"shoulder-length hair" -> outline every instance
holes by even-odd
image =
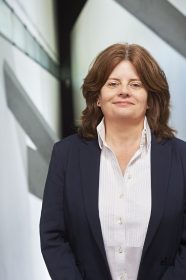
[[[103,116],[101,109],[97,106],[97,102],[101,89],[106,82],[109,76],[113,70],[121,61],[125,60],[130,61],[135,68],[144,87],[148,93],[147,103],[149,108],[146,112],[146,116],[151,130],[159,140],[174,137],[174,130],[169,127],[168,123],[170,111],[169,109],[170,105],[170,94],[166,76],[158,64],[148,51],[141,46],[134,44],[114,44],[105,49],[98,55],[84,80],[82,87],[83,95],[86,101],[86,108],[83,110],[81,118],[81,125],[78,131],[79,135],[88,139],[97,138],[97,132],[96,128]]]

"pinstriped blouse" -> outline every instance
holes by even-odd
[[[99,185],[99,214],[103,238],[107,258],[113,280],[136,280],[140,263],[143,247],[151,212],[151,169],[150,162],[151,140],[151,132],[146,117],[144,118],[144,127],[141,136],[140,148],[136,152],[129,162],[123,175],[117,159],[115,155],[105,142],[105,133],[104,118],[97,127],[99,145],[101,149],[101,151]]]

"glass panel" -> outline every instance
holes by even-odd
[[[37,61],[41,64],[42,64],[41,61],[41,47],[35,39],[35,57],[36,61]]]
[[[26,31],[25,33],[26,29],[25,26],[23,24],[16,15],[13,15],[13,19],[12,17],[13,23],[13,40],[16,45],[20,48],[25,51],[26,47]]]
[[[6,38],[22,50],[24,53],[28,55],[57,78],[61,78],[59,65],[54,61],[36,39],[30,32],[27,28],[5,1],[1,0],[0,1],[0,36],[2,33],[5,38]]]
[[[35,59],[36,55],[36,48],[35,44],[36,44],[34,39],[30,32],[26,29],[26,46],[25,50],[27,54],[31,57]]]
[[[12,40],[12,14],[10,8],[7,6],[6,5],[3,1],[0,1],[0,32],[10,40]]]
[[[49,69],[50,65],[49,58],[46,52],[42,47],[41,49],[41,53],[40,51],[41,58],[40,56],[41,60],[41,64],[46,68]]]

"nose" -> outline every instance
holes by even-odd
[[[118,95],[123,98],[129,97],[131,94],[130,90],[128,86],[129,85],[122,85],[122,87],[121,87],[119,92]]]
[[[120,92],[118,95],[123,98],[129,97],[131,95],[127,92]]]

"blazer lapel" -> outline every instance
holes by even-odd
[[[144,257],[157,230],[160,223],[163,211],[168,185],[169,176],[171,168],[171,148],[170,141],[163,141],[158,143],[154,135],[152,134],[151,157],[151,192],[152,202],[151,215],[148,228],[146,237],[143,249],[141,263]]]
[[[80,153],[80,162],[81,176],[83,189],[83,193],[86,213],[91,230],[99,248],[108,268],[107,259],[102,236],[101,227],[99,216],[98,204],[99,184],[99,178],[100,156],[101,152],[97,140],[91,140],[89,141],[83,141],[81,146]]]

